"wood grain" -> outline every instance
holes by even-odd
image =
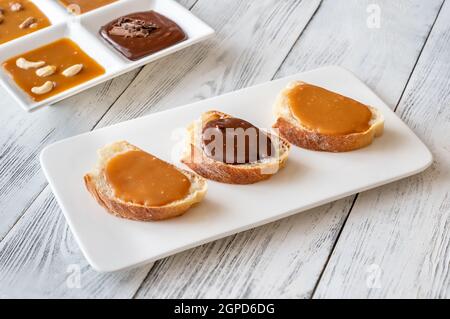
[[[51,190],[47,187],[26,212],[32,214],[32,218],[22,218],[7,236],[0,244],[0,297],[17,298],[49,298],[53,297],[62,298],[128,298],[132,296],[147,273],[150,266],[142,267],[138,269],[116,273],[103,274],[95,272],[81,256],[81,252],[66,224],[64,217],[59,211],[58,205],[51,194]]]
[[[194,5],[197,15],[211,24],[219,33],[218,44],[207,44],[183,51],[145,67],[145,74],[131,84],[126,98],[118,100],[109,111],[113,115],[105,116],[97,126],[134,117],[154,105],[144,103],[149,100],[158,101],[162,98],[173,106],[184,103],[188,98],[206,96],[223,92],[227,86],[229,90],[253,81],[270,79],[278,68],[291,47],[318,6],[318,1],[281,1],[270,0],[254,2],[230,1],[216,3],[206,0],[201,0]],[[59,249],[61,233],[67,233],[67,226],[55,228],[53,222],[61,218],[61,211],[54,203],[53,196],[47,187],[37,198],[36,202],[25,213],[21,219],[0,244],[0,278],[6,278],[11,285],[0,285],[0,294],[7,296],[11,293],[10,287],[15,286],[32,290],[34,295],[74,297],[95,297],[102,293],[84,286],[80,289],[69,289],[61,280],[67,277],[67,265],[73,264],[81,266],[85,271],[82,275],[82,282],[91,282],[90,277],[95,279],[90,285],[101,284],[105,295],[109,292],[118,292],[113,296],[129,297],[132,285],[136,291],[142,279],[141,275],[148,272],[149,265],[130,273],[107,275],[94,274],[93,270],[86,266],[86,262],[80,253],[68,254],[63,250]],[[136,278],[128,288],[121,291],[121,280],[129,280],[130,276]],[[271,49],[275,44],[281,47],[280,56],[274,59]],[[196,69],[196,75],[203,84],[196,85],[193,81],[192,69]],[[66,240],[65,245],[76,245],[70,235]],[[278,40],[274,40],[276,30],[285,36]],[[38,283],[27,281],[30,277],[41,278]],[[269,33],[260,23],[264,23],[271,28]],[[223,45],[227,49],[224,54],[218,45]],[[236,45],[242,52],[229,49]],[[258,71],[248,70],[246,66],[259,69]],[[180,85],[189,88],[185,90],[180,90]],[[29,273],[29,277],[22,276],[25,273]],[[221,59],[228,62],[219,63]],[[53,203],[52,205],[38,203]],[[212,45],[214,50],[208,49]]]
[[[189,9],[193,7],[198,0],[177,0],[177,2],[184,6],[184,7],[189,8]]]
[[[153,298],[157,297],[188,298],[198,297],[205,298],[306,298],[311,297],[352,204],[354,196],[290,218],[224,239],[157,262],[137,294],[136,298]],[[366,8],[370,1],[338,1],[323,1],[319,10],[291,51],[275,77],[279,77],[325,65],[338,64],[348,68],[372,86],[376,92],[381,89],[381,95],[394,106],[397,102],[406,84],[439,9],[442,1],[428,2],[426,6],[422,1],[411,1],[405,6],[399,19],[397,3],[390,1],[379,1],[382,9],[385,26],[379,29],[368,29],[366,25]]]
[[[449,141],[450,123],[450,38],[450,4],[447,0],[443,6],[397,110],[398,115],[412,128],[431,150],[434,155],[434,163],[426,172],[399,182],[361,194],[358,199],[350,215],[314,297],[319,298],[343,297],[348,298],[450,298],[450,145]]]

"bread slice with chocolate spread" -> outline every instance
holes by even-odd
[[[202,142],[203,127],[212,121],[224,119],[232,119],[232,116],[218,111],[209,111],[202,114],[200,119],[190,124],[187,129],[187,139],[184,153],[181,160],[185,164],[198,174],[208,179],[224,183],[233,184],[250,184],[265,180],[276,174],[279,170],[285,166],[288,156],[290,148],[290,144],[282,138],[270,133],[261,131],[269,137],[275,151],[271,155],[264,158],[259,158],[253,162],[236,164],[223,161],[208,155],[205,151],[205,146]],[[248,122],[238,119],[240,121]]]

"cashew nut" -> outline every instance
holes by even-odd
[[[55,83],[51,81],[48,81],[43,84],[43,85],[38,87],[34,87],[31,89],[32,93],[40,95],[48,93],[54,88],[56,84]]]
[[[71,77],[77,75],[83,68],[84,67],[83,64],[75,64],[65,69],[62,73],[65,77]]]
[[[36,70],[36,75],[40,77],[46,77],[54,74],[56,70],[56,66],[52,65],[48,65],[48,66],[43,67]]]
[[[16,60],[16,64],[19,68],[27,70],[31,68],[39,68],[45,65],[45,62],[43,61],[39,61],[35,62],[29,61],[24,58],[21,57]]]
[[[17,2],[13,2],[11,3],[10,4],[10,10],[14,12],[17,12],[23,9],[23,7],[21,3]]]
[[[32,17],[29,17],[25,19],[19,26],[20,29],[25,29],[30,27],[37,22],[36,18]]]

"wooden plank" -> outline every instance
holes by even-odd
[[[353,201],[351,197],[275,223],[233,236],[157,262],[136,296],[140,298],[164,297],[183,298],[203,297],[218,298],[299,298],[311,296]],[[320,8],[276,75],[278,77],[325,65],[336,64],[344,66],[357,74],[393,105],[397,103],[440,6],[441,1],[428,2],[414,1],[402,7],[402,16],[398,14],[398,4],[391,1],[378,1],[382,9],[382,28],[369,30],[366,25],[366,10],[371,1],[334,1],[323,1]]]
[[[126,298],[132,296],[141,282],[145,277],[150,266],[142,267],[138,269],[119,273],[101,274],[92,270],[85,260],[81,257],[81,253],[65,221],[64,217],[58,210],[58,206],[51,193],[47,187],[27,211],[33,215],[31,219],[24,218],[20,220],[0,245],[0,262],[1,266],[0,275],[0,297],[9,297],[34,298],[41,297],[80,298],[88,296],[92,298]]]
[[[101,120],[99,127],[110,122],[128,119],[137,115],[134,108],[142,110],[141,102],[150,100],[154,102],[160,97],[179,105],[193,96],[217,94],[258,80],[266,80],[272,77],[318,5],[319,1],[283,1],[269,0],[257,2],[229,1],[217,3],[206,0],[201,0],[194,7],[196,14],[210,23],[220,34],[215,41],[186,50],[145,67],[145,74],[132,84],[126,98],[118,100],[111,110],[115,115],[108,115],[108,120]],[[101,285],[104,292],[117,292],[120,297],[127,297],[132,289],[128,288],[121,292],[121,282],[131,277],[127,272],[121,277],[120,272],[115,274],[117,277],[94,275],[92,269],[87,267],[83,257],[79,252],[69,255],[63,250],[56,249],[60,238],[68,231],[66,227],[55,228],[54,223],[62,217],[58,206],[38,203],[54,203],[53,196],[47,187],[9,234],[5,238],[0,247],[0,278],[7,278],[12,285],[28,289],[30,282],[20,274],[29,273],[30,277],[38,278],[46,284],[33,287],[34,294],[43,296],[86,297],[97,296],[98,291],[84,286],[79,290],[69,289],[60,281],[67,276],[65,265],[72,264],[81,265],[86,271],[82,278],[94,278],[93,281],[83,280],[93,286]],[[137,270],[132,285],[136,291],[142,273],[148,272],[148,266]],[[203,84],[196,86],[194,82],[187,90],[179,90],[180,85],[187,87],[192,80],[191,69],[196,69],[194,77],[198,77]],[[273,45],[280,46],[278,56],[274,59],[272,49]],[[10,291],[1,284],[0,294],[8,295]],[[76,246],[71,236],[65,245]],[[274,40],[276,33],[281,35],[280,39]],[[219,65],[216,71],[207,73],[206,70],[213,70]],[[47,218],[36,218],[42,215]],[[23,234],[27,234],[26,238],[22,238]],[[32,244],[39,241],[39,245]]]
[[[443,6],[397,110],[398,115],[412,128],[431,150],[434,155],[434,163],[425,173],[360,195],[351,213],[320,283],[314,296],[318,298],[450,298],[450,292],[450,153],[449,141],[450,123],[450,30],[450,4],[447,0]]]

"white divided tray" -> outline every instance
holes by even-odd
[[[33,110],[41,106],[52,104],[129,71],[208,38],[214,34],[214,30],[196,17],[189,11],[173,0],[121,0],[78,16],[74,16],[56,1],[44,0],[32,0],[49,19],[53,25],[22,37],[0,45],[0,64],[11,57],[24,53],[65,37],[69,38],[97,62],[105,68],[105,74],[39,102],[34,101],[16,85],[2,67],[0,73],[0,83],[15,99],[21,107],[28,111]],[[183,29],[187,36],[186,40],[136,61],[131,61],[127,59],[100,37],[99,31],[102,26],[119,17],[130,13],[150,10],[154,10],[164,15],[175,22]]]
[[[432,156],[428,149],[417,137],[392,111],[389,107],[358,79],[346,70],[333,66],[295,75],[170,110],[150,115],[97,130],[61,141],[47,147],[41,154],[41,165],[73,233],[89,263],[98,271],[112,271],[156,260],[175,253],[333,201],[343,197],[400,179],[422,171],[432,163]],[[253,185],[230,185],[208,181],[208,190],[205,200],[180,217],[160,222],[141,222],[122,219],[109,214],[93,199],[84,186],[83,176],[96,165],[98,148],[118,140],[125,140],[165,160],[185,168],[176,155],[176,151],[181,144],[180,135],[186,125],[200,116],[202,112],[215,109],[249,121],[262,128],[270,128],[274,121],[272,107],[278,93],[292,80],[303,80],[343,94],[378,108],[385,118],[385,132],[368,147],[355,151],[343,153],[333,153],[309,151],[293,146],[286,167],[270,179]]]

